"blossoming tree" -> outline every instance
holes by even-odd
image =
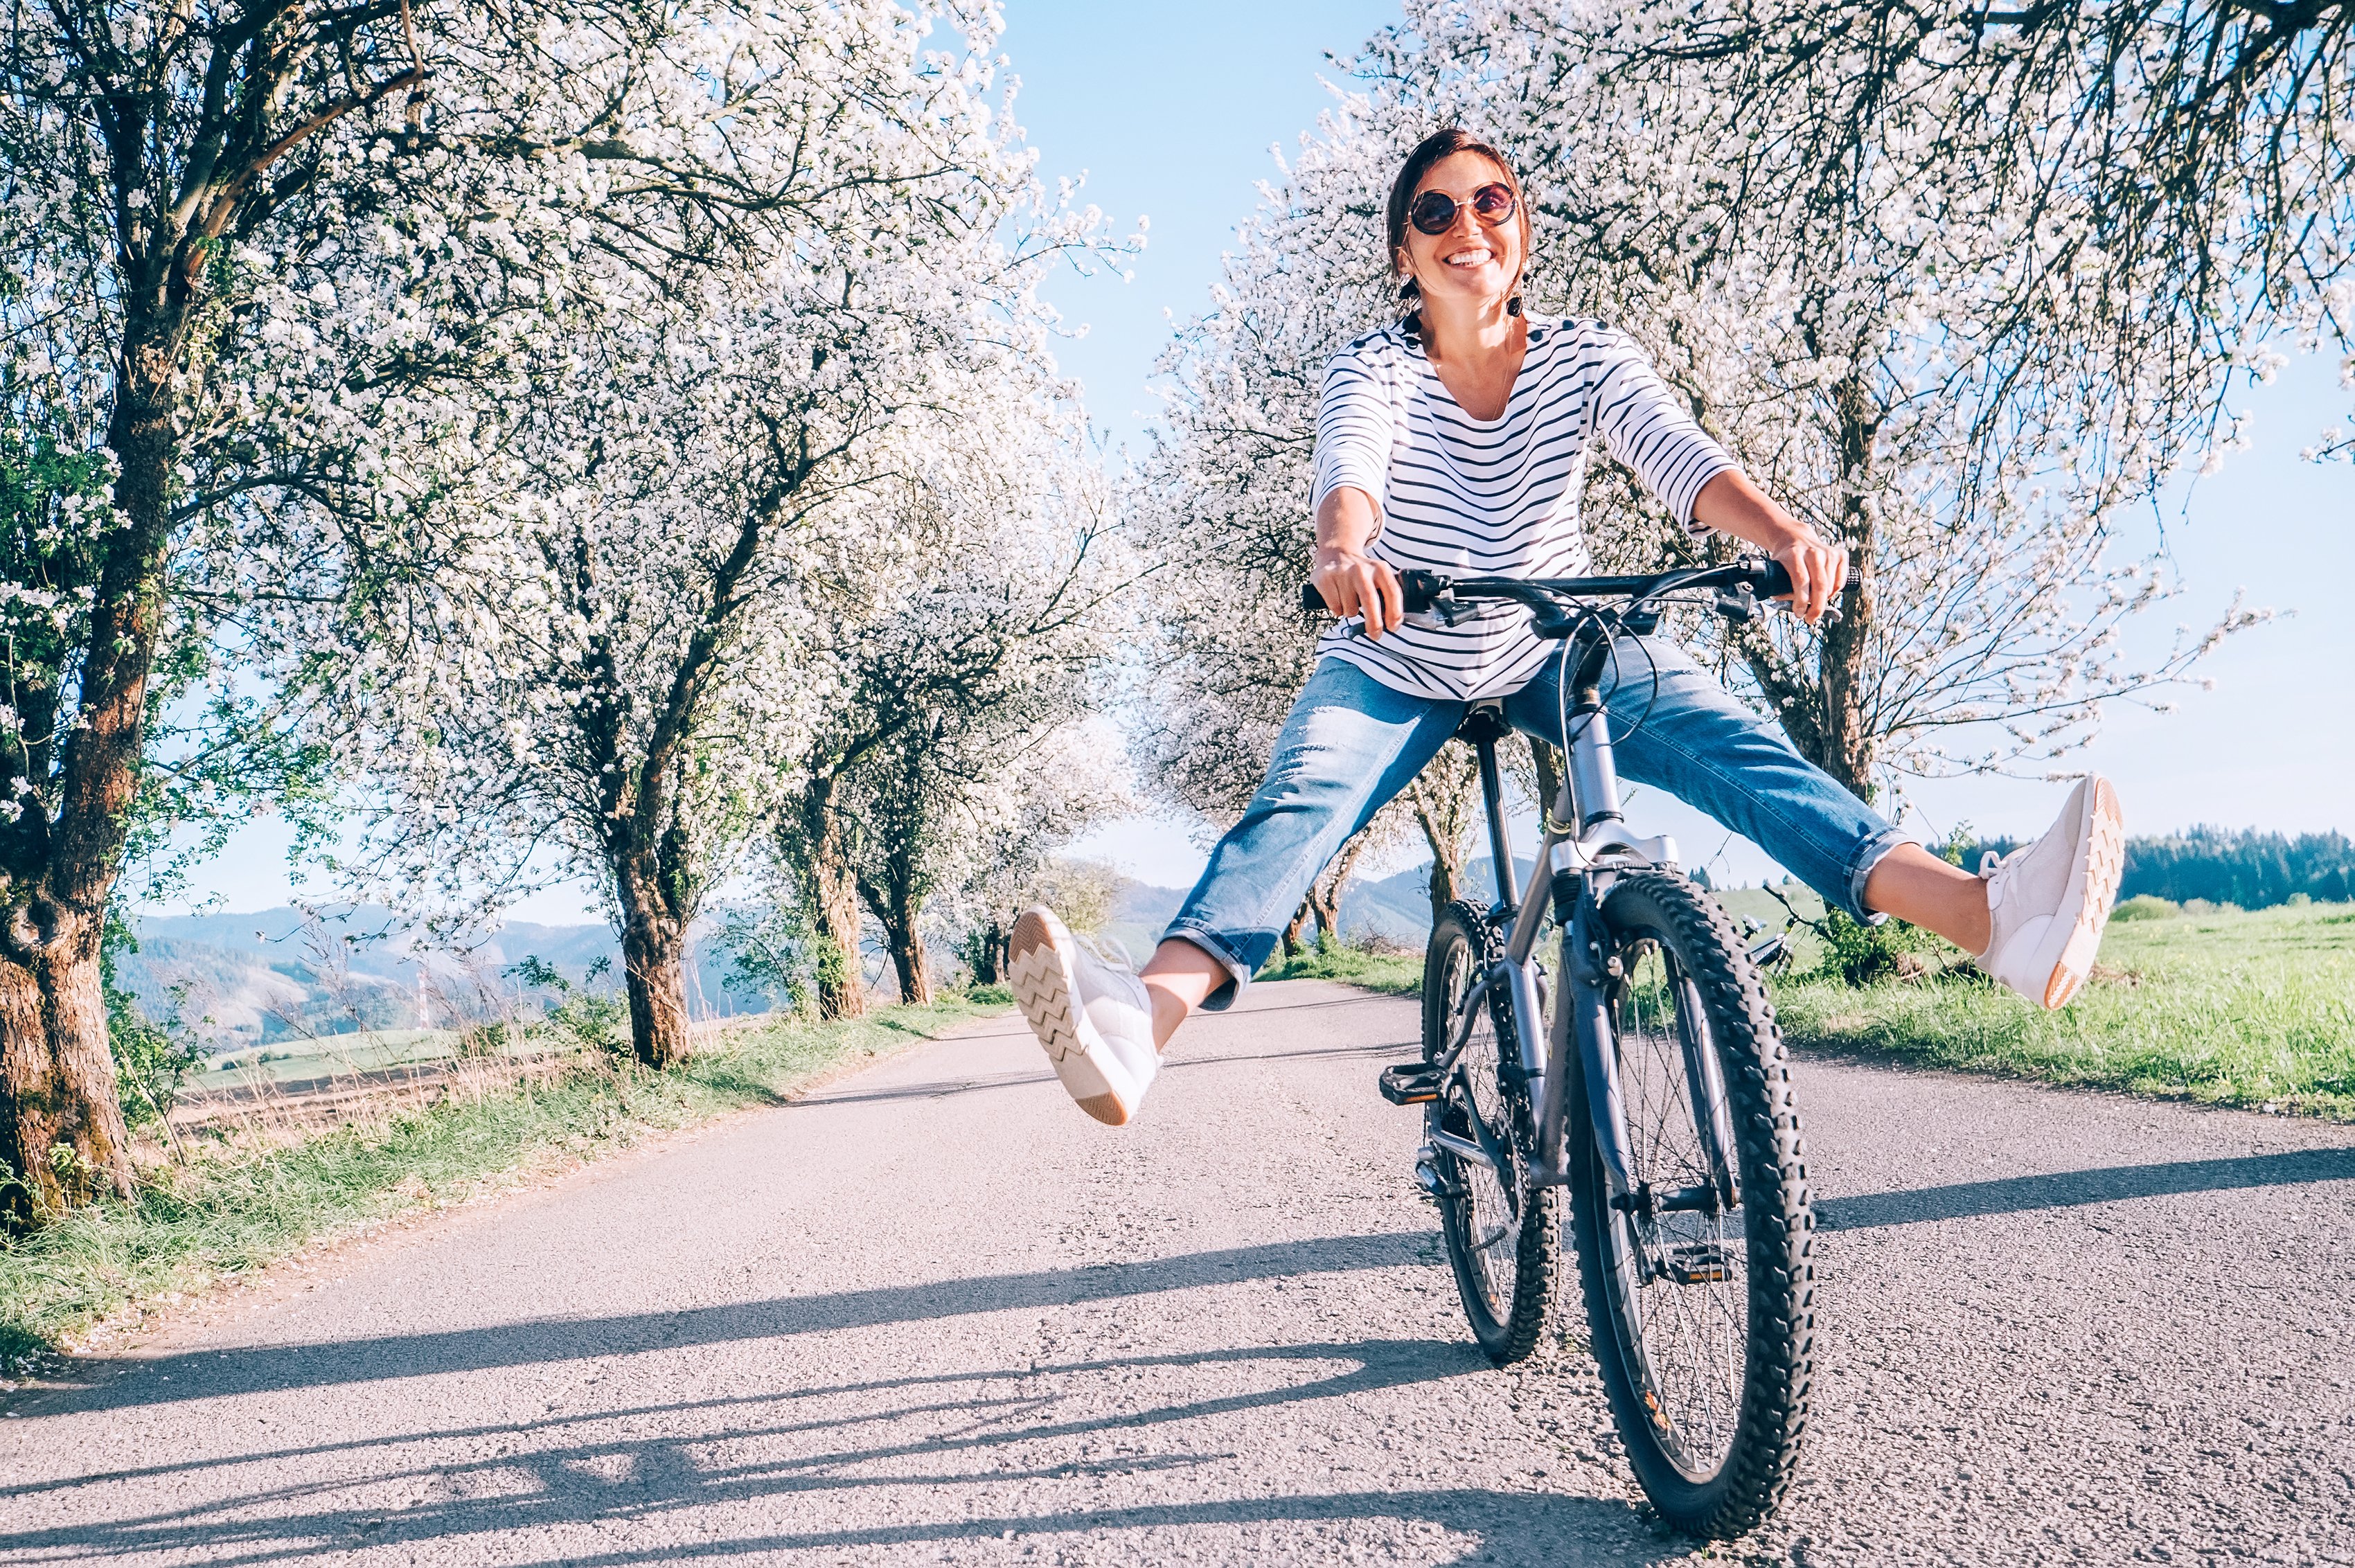
[[[661,72],[614,57],[615,133],[638,136],[640,91],[666,162],[702,159],[697,178],[609,170],[595,144],[579,141],[550,153],[549,184],[592,192],[603,215],[544,292],[563,328],[515,361],[528,387],[478,468],[383,532],[405,567],[354,598],[332,684],[370,813],[364,846],[344,864],[353,879],[458,931],[546,880],[581,878],[603,887],[620,936],[636,1054],[661,1066],[688,1046],[682,960],[697,909],[791,797],[790,782],[851,691],[831,653],[837,631],[894,601],[936,542],[903,523],[909,496],[969,499],[990,491],[1028,430],[1059,415],[1036,277],[1058,256],[1091,246],[1093,218],[1038,189],[1018,129],[989,96],[994,12],[959,13],[964,56],[927,52],[922,15],[876,3],[759,11],[701,27]]]

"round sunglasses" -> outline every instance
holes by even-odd
[[[1408,217],[1416,229],[1428,236],[1441,236],[1454,224],[1459,209],[1459,203],[1446,192],[1434,189],[1419,193],[1410,207]],[[1512,218],[1516,208],[1516,199],[1510,188],[1500,182],[1481,186],[1472,194],[1468,205],[1478,219],[1488,227],[1499,227]]]

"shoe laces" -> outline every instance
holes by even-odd
[[[2000,855],[1991,850],[1983,853],[1977,875],[1983,880],[1992,880],[1999,870],[2026,853],[2032,846],[2021,846],[2007,855]]]
[[[1118,939],[1108,934],[1071,933],[1074,943],[1102,964],[1131,975],[1137,973],[1137,966],[1128,949]]]

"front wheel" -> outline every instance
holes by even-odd
[[[1468,1040],[1435,1107],[1442,1132],[1481,1151],[1481,1158],[1441,1144],[1433,1163],[1439,1179],[1443,1235],[1469,1324],[1484,1351],[1500,1366],[1527,1358],[1539,1342],[1551,1305],[1558,1272],[1561,1203],[1558,1188],[1531,1188],[1527,1180],[1537,1135],[1508,997],[1492,992],[1476,1002]],[[1466,901],[1456,901],[1441,915],[1427,949],[1423,995],[1424,1060],[1435,1061],[1455,1038],[1464,998],[1499,955],[1496,932],[1484,912]]]
[[[1806,1418],[1813,1349],[1811,1229],[1802,1144],[1784,1048],[1762,982],[1722,909],[1682,876],[1655,870],[1621,879],[1606,893],[1602,911],[1614,967],[1608,999],[1635,1193],[1614,1201],[1582,1093],[1572,1097],[1565,1160],[1572,1192],[1572,1227],[1597,1360],[1636,1480],[1671,1526],[1721,1539],[1746,1532],[1775,1509],[1791,1481]]]

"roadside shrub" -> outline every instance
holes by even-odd
[[[117,955],[139,951],[133,931],[110,909],[102,930],[101,951],[101,996],[107,1020],[109,1045],[123,1093],[120,1100],[127,1126],[135,1129],[152,1124],[165,1124],[186,1074],[204,1064],[204,1053],[190,1040],[147,1019],[133,996],[117,982]]]
[[[2183,909],[2172,901],[2152,894],[2141,894],[2123,901],[2113,909],[2111,919],[2120,921],[2138,921],[2171,918],[2181,915]]]
[[[1838,909],[1828,909],[1814,928],[1824,945],[1824,955],[1809,977],[1838,980],[1857,988],[1887,979],[1920,979],[1943,968],[1957,950],[1925,930],[1893,918],[1876,925],[1860,923]]]

